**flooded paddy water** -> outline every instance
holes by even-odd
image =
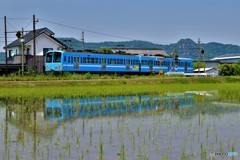
[[[181,159],[198,160],[214,158],[215,159],[220,159],[224,156],[229,156],[224,158],[240,159],[240,118],[240,104],[239,93],[229,91],[224,92],[212,91],[200,91],[196,92],[168,93],[149,95],[126,96],[112,97],[103,97],[58,99],[10,99],[6,98],[0,100],[0,159],[8,160],[17,159],[32,160],[30,159],[47,160],[83,159],[92,160],[100,159],[111,160],[124,159],[137,160],[139,159],[144,160],[167,159],[172,160]]]

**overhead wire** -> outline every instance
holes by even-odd
[[[140,39],[136,39],[128,37],[127,37],[116,35],[105,33],[100,32],[96,31],[94,31],[82,28],[72,26],[60,23],[47,20],[46,19],[38,18],[38,20],[42,20],[41,21],[57,25],[73,29],[80,31],[83,31],[96,34],[112,37],[123,39],[131,40],[132,41],[138,40]],[[30,20],[28,24],[25,27],[25,31],[28,28],[32,21],[32,18],[8,18],[6,19],[15,20]],[[16,32],[17,30],[8,20],[7,22]],[[148,42],[157,43],[165,43],[163,42],[150,41]],[[1,21],[4,18],[0,18]],[[148,41],[146,40],[140,40],[143,41]]]
[[[24,30],[28,30],[27,29],[32,22],[32,18],[29,23],[25,26]]]
[[[126,37],[115,35],[104,33],[99,32],[95,31],[93,31],[81,28],[71,26],[63,24],[56,22],[54,22],[42,19],[39,19],[39,20],[50,23],[57,25],[59,25],[65,27],[71,28],[76,30],[83,31],[96,34],[108,36],[118,38],[131,40],[135,40],[135,39],[127,37]]]
[[[17,33],[17,30],[12,24],[7,21],[7,25],[8,23]]]

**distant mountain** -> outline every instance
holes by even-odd
[[[157,44],[145,41],[139,41],[137,40],[133,41],[111,42],[107,42],[91,43],[93,42],[84,43],[84,48],[87,49],[99,49],[104,47],[109,48],[146,48],[164,49],[169,55],[173,50],[177,50],[180,57],[186,57],[191,58],[196,60],[198,55],[198,44],[192,40],[188,38],[186,39],[182,39],[175,43],[167,45]],[[240,46],[228,44],[224,44],[213,42],[209,43],[202,43],[201,45],[201,49],[204,49],[206,54],[205,55],[205,60],[209,59],[222,55],[227,54],[231,54],[240,53]],[[68,45],[76,50],[80,50],[82,49],[82,45],[81,41],[79,41],[73,38],[57,38],[64,43],[68,42],[67,46]]]

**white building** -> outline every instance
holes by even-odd
[[[24,63],[28,65],[28,66],[32,66],[33,62],[33,54],[34,56],[33,49],[33,40],[34,38],[33,31],[30,31],[21,38],[16,40],[11,43],[7,45],[7,56],[9,60],[9,64],[14,63],[12,64],[17,64],[21,63],[21,56],[24,55]],[[43,62],[44,58],[43,58],[45,54],[48,50],[59,49],[61,50],[66,48],[66,45],[64,44],[54,37],[54,33],[50,30],[47,28],[40,28],[42,29],[37,29],[35,32],[36,37],[35,41],[36,47],[36,69],[40,72],[44,71],[43,70],[44,64]],[[19,39],[24,39],[24,42],[20,42],[22,41]],[[23,43],[24,47],[21,47]],[[23,54],[22,52],[23,49]]]
[[[197,72],[202,73],[206,73],[206,75],[214,76],[218,76],[219,74],[219,70],[218,70],[215,68],[199,68],[199,70],[197,69],[194,70],[194,73],[199,73]]]
[[[219,61],[221,64],[226,63],[236,63],[240,61],[240,53],[236,54],[228,54],[219,56],[211,59],[210,61]]]

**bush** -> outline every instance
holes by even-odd
[[[221,70],[220,75],[225,76],[231,76],[240,75],[240,63],[235,63],[237,64],[224,64],[219,66],[219,67],[217,68]]]
[[[92,74],[88,72],[89,73],[84,74],[84,78],[87,79],[92,79]]]

